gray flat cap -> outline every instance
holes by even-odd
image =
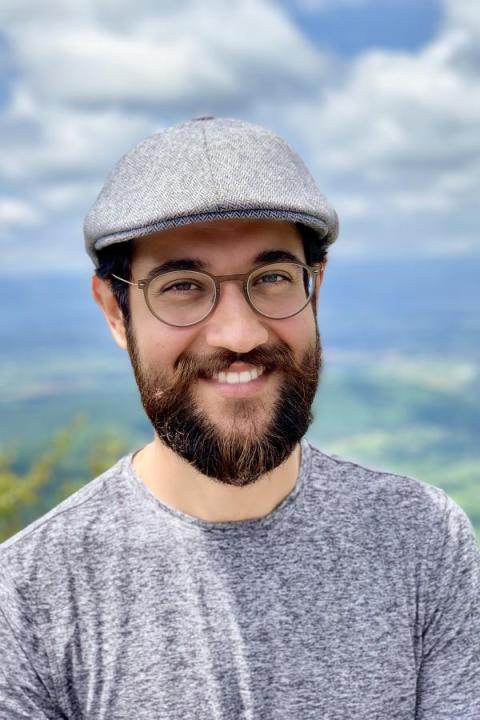
[[[293,221],[313,228],[322,244],[335,242],[338,232],[337,214],[319,190],[302,160],[283,139],[265,128],[238,120],[206,117],[179,124],[148,137],[136,145],[121,158],[110,173],[94,204],[85,218],[84,233],[87,252],[98,266],[97,251],[106,246],[174,227],[204,221],[247,217]]]

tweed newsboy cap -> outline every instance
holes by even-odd
[[[337,214],[319,190],[302,160],[282,138],[263,127],[234,119],[203,117],[179,124],[149,136],[129,150],[114,166],[84,222],[85,249],[98,266],[97,252],[106,246],[186,224],[220,219],[243,218],[276,219],[299,223],[311,227],[324,245],[334,242],[338,233]]]

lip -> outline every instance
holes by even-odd
[[[265,370],[262,375],[257,378],[246,383],[231,384],[212,379],[200,379],[201,382],[211,387],[219,393],[226,397],[250,397],[258,394],[266,385],[274,371],[269,371]]]

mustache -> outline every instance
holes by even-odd
[[[291,349],[285,345],[258,346],[248,353],[239,354],[225,349],[210,355],[199,355],[185,354],[179,357],[175,369],[174,383],[187,384],[198,378],[211,379],[215,373],[227,370],[230,365],[235,362],[242,362],[255,366],[262,366],[268,371],[275,369],[291,369],[298,365]]]

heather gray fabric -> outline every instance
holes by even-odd
[[[409,478],[377,472],[326,455],[303,440],[300,474],[295,489],[272,513],[260,519],[228,523],[207,523],[162,505],[133,472],[129,456],[1,547],[0,638],[0,719],[5,720],[81,720],[475,720],[480,719],[480,616],[479,611],[480,555],[468,517],[443,491]]]
[[[314,229],[319,239],[328,244],[334,242],[338,233],[337,215],[319,189],[300,157],[281,137],[259,126],[233,119],[205,118],[179,124],[148,137],[129,150],[112,169],[99,195],[84,220],[84,233],[87,252],[97,266],[98,262],[96,251],[109,245],[174,227],[201,221],[243,217],[274,219],[301,223]]]

